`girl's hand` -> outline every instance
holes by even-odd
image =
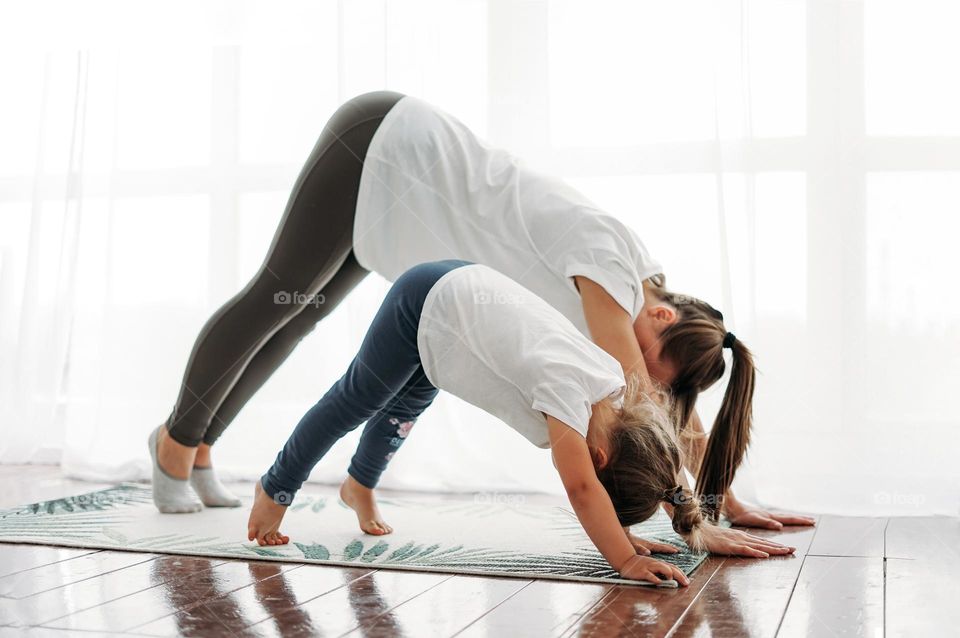
[[[742,531],[710,525],[703,525],[702,530],[705,547],[710,553],[731,556],[740,556],[760,558],[767,558],[772,555],[785,555],[794,553],[795,548],[779,544],[768,540]]]
[[[680,550],[675,546],[665,543],[643,539],[636,536],[631,533],[629,528],[624,528],[628,538],[638,554],[646,557],[652,553],[676,553]]]
[[[735,508],[729,508],[724,512],[729,521],[736,526],[776,530],[782,529],[784,525],[815,526],[815,519],[811,517],[784,513],[774,513],[761,509],[741,505]]]
[[[673,565],[645,556],[633,555],[620,567],[619,572],[622,578],[634,580],[642,580],[657,584],[661,584],[665,580],[674,580],[683,587],[689,585],[689,580],[682,570]],[[662,580],[658,575],[665,576]]]

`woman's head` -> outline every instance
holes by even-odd
[[[630,377],[621,408],[613,408],[616,418],[605,437],[605,450],[602,463],[597,463],[597,475],[610,497],[621,525],[629,526],[650,518],[663,501],[674,505],[673,527],[686,536],[690,545],[699,547],[698,527],[703,521],[698,500],[689,490],[677,491],[678,478],[683,470],[682,456],[671,417],[663,407],[640,391],[640,385],[636,377]]]
[[[729,348],[732,353],[731,375],[720,411],[711,431],[705,454],[697,475],[697,491],[707,509],[715,515],[749,444],[755,372],[752,356],[748,348],[727,331],[721,313],[705,302],[695,298],[666,291],[661,278],[658,284],[647,289],[647,302],[634,324],[636,333],[652,376],[671,390],[674,404],[674,415],[679,430],[686,428],[693,412],[698,394],[720,379],[725,371],[724,349]]]

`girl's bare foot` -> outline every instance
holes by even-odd
[[[377,506],[373,490],[362,485],[349,475],[340,487],[340,498],[356,512],[361,530],[367,534],[376,535],[392,534],[393,528],[386,524]]]
[[[248,521],[248,540],[256,540],[259,545],[280,545],[289,543],[289,536],[284,535],[279,532],[279,526],[286,511],[286,506],[278,504],[264,492],[258,480],[255,487],[255,500]]]

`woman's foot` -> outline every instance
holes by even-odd
[[[255,486],[255,494],[254,503],[248,521],[248,540],[256,540],[259,545],[281,545],[289,542],[289,537],[279,532],[279,526],[286,511],[287,507],[277,503],[263,491],[261,484],[258,480]]]
[[[148,436],[148,446],[152,462],[152,490],[154,503],[161,513],[191,513],[201,511],[202,505],[188,485],[189,466],[183,471],[182,457],[188,457],[191,464],[194,456],[188,451],[192,449],[175,442],[168,436],[165,425],[161,425]],[[184,451],[177,451],[173,446],[179,446]],[[175,459],[172,463],[168,459]]]
[[[166,474],[174,479],[186,481],[190,477],[190,472],[196,457],[198,448],[184,445],[173,439],[169,434],[166,424],[161,424],[154,433],[156,437],[156,455],[159,465]]]
[[[340,498],[356,512],[361,530],[367,534],[376,535],[392,534],[393,528],[386,524],[377,506],[374,491],[362,485],[349,475],[342,484],[340,490]]]
[[[201,443],[198,448],[189,480],[191,486],[200,498],[203,504],[208,507],[238,507],[242,505],[241,500],[235,495],[221,482],[212,466],[210,455],[211,446]]]

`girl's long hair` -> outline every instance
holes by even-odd
[[[674,363],[678,372],[670,387],[673,398],[673,411],[677,428],[688,448],[692,445],[693,436],[687,430],[699,394],[721,378],[725,372],[724,343],[727,333],[722,314],[704,301],[670,292],[656,284],[663,282],[662,278],[648,291],[661,301],[673,306],[679,315],[677,321],[666,328],[661,335],[662,358]],[[749,445],[752,422],[752,403],[755,381],[755,369],[751,351],[735,337],[729,345],[732,353],[731,373],[720,410],[710,432],[703,458],[697,473],[696,490],[701,506],[714,518],[718,515],[724,495],[728,490]]]
[[[628,375],[621,406],[609,408],[616,414],[617,425],[611,434],[608,463],[597,471],[597,476],[609,495],[621,525],[627,527],[650,518],[664,501],[672,506],[672,524],[674,529],[683,536],[690,547],[698,550],[703,548],[702,527],[706,522],[701,512],[700,501],[693,493],[677,484],[683,469],[683,457],[677,438],[677,432],[669,412],[669,397],[663,393],[652,396],[645,394],[636,375]]]

